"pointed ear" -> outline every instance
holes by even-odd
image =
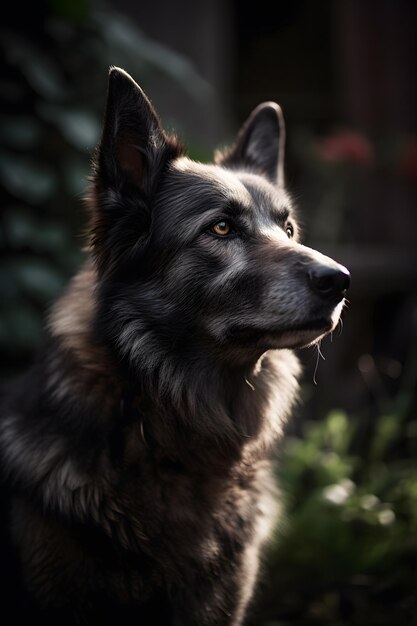
[[[102,137],[96,152],[94,164],[93,184],[86,198],[90,211],[89,234],[92,252],[100,272],[111,272],[134,248],[138,241],[147,231],[151,222],[152,199],[159,181],[168,162],[184,154],[184,147],[175,136],[164,133],[156,113],[143,91],[126,72],[117,68],[111,68],[109,77],[108,94]]]
[[[279,186],[284,186],[284,173],[283,168],[285,137],[285,126],[282,111],[278,104],[271,102],[265,102],[256,107],[244,124],[238,134],[235,144],[223,154],[216,154],[216,162],[221,165],[235,169],[240,168],[248,168],[267,177],[270,181]]]
[[[165,156],[167,145],[167,139],[161,127],[159,119],[150,102],[142,90],[128,74],[120,68],[112,67],[109,74],[108,92],[102,137],[97,153],[96,164],[96,183],[100,187],[105,188],[114,187],[118,188],[128,185],[147,191],[153,175]]]

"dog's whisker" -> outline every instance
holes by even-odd
[[[317,381],[316,377],[318,370],[319,360],[320,362],[320,357],[324,360],[326,359],[325,358],[321,351],[320,347],[321,345],[321,340],[316,344],[317,350],[317,355],[315,367],[313,375],[313,382],[316,386],[317,385]]]

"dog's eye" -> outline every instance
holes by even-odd
[[[293,237],[294,233],[294,229],[292,225],[293,224],[288,223],[286,227],[286,233],[288,237],[289,238],[291,239]]]
[[[212,225],[210,229],[212,233],[220,237],[225,237],[231,234],[232,232],[232,228],[230,224],[226,221],[221,220],[213,225]]]

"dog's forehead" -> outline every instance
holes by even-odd
[[[237,205],[241,208],[246,208],[252,212],[254,208],[258,208],[260,212],[280,211],[289,207],[290,201],[285,191],[274,186],[264,177],[250,172],[229,170],[217,165],[195,162],[186,157],[182,157],[173,163],[173,172],[186,176],[187,187],[190,194],[197,194],[203,200],[206,195],[224,202]]]
[[[278,210],[289,209],[291,204],[290,199],[285,190],[270,183],[267,179],[262,176],[248,172],[237,172],[239,179],[249,193],[251,197],[253,205],[266,210],[273,209],[274,211]]]
[[[203,198],[205,194],[211,194],[220,201],[239,204],[241,206],[249,208],[252,202],[251,194],[235,173],[219,166],[211,164],[205,164],[193,161],[186,157],[175,160],[172,166],[174,173],[182,174],[185,178],[182,182],[186,182],[191,193],[199,193]]]

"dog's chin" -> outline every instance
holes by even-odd
[[[313,345],[319,341],[329,332],[333,329],[327,325],[324,325],[318,332],[317,329],[302,329],[286,330],[276,335],[272,334],[268,337],[266,343],[268,343],[270,349],[292,349],[308,347]]]
[[[319,341],[326,335],[335,329],[339,321],[341,312],[345,303],[343,299],[333,310],[330,314],[309,319],[304,322],[300,322],[292,326],[263,328],[240,327],[233,329],[231,335],[233,339],[251,346],[266,349],[292,349],[308,347],[313,345]]]

